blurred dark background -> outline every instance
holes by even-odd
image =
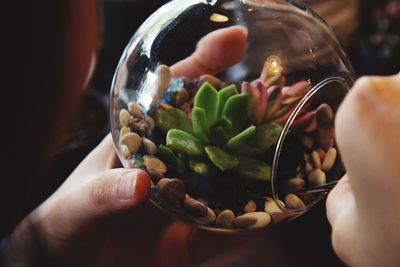
[[[84,97],[67,141],[60,151],[56,154],[45,178],[35,192],[35,196],[27,210],[33,209],[54,191],[83,159],[100,141],[109,132],[108,109],[108,99],[112,78],[122,52],[135,31],[148,16],[167,1],[155,0],[100,0],[101,22],[101,37],[98,50],[97,61],[92,78]],[[352,33],[345,48],[354,67],[357,76],[368,75],[386,75],[400,72],[400,0],[379,1],[363,0],[359,4],[359,23],[356,31]],[[334,254],[330,244],[330,229],[326,219],[323,203],[312,211],[279,230],[275,237],[280,235],[281,249],[302,254],[305,261],[311,264],[307,266],[343,266]],[[289,240],[297,240],[298,243],[294,244]]]

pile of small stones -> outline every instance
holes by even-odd
[[[231,209],[225,209],[221,211],[214,210],[210,208],[203,202],[190,197],[185,191],[185,186],[181,180],[176,178],[175,179],[163,178],[157,184],[158,191],[164,200],[170,204],[183,209],[195,223],[202,225],[214,225],[218,227],[232,229],[258,229],[263,228],[272,223],[278,223],[289,216],[278,207],[275,201],[271,198],[266,197],[264,200],[264,206],[259,208],[255,201],[251,200],[243,207],[243,211],[240,215],[236,215]],[[292,206],[297,206],[296,200],[288,199],[288,204]]]
[[[158,180],[162,179],[167,171],[166,165],[159,159],[155,155],[158,150],[157,146],[148,138],[154,129],[155,123],[152,117],[145,115],[139,105],[131,101],[128,105],[127,109],[121,109],[119,117],[121,127],[119,132],[120,138],[120,152],[127,163],[129,168],[144,166],[151,176]],[[140,158],[135,157],[139,154],[144,155]]]
[[[297,204],[296,206],[292,206],[287,203],[287,207],[291,209],[300,209],[306,206],[303,201],[310,200],[303,197],[303,200],[296,195],[297,192],[310,188],[317,187],[326,184],[328,179],[327,174],[333,167],[337,159],[337,150],[335,147],[334,129],[333,125],[334,121],[334,113],[330,105],[323,103],[316,110],[316,122],[313,132],[301,135],[301,140],[306,152],[304,155],[304,161],[298,168],[298,172],[296,177],[285,180],[285,204],[287,199],[296,199]]]

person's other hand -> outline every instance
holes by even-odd
[[[57,191],[26,218],[21,223],[8,240],[3,252],[7,264],[13,266],[51,265],[56,266],[190,266],[203,260],[238,243],[243,244],[243,237],[222,237],[196,230],[191,226],[169,218],[147,201],[150,193],[150,179],[146,173],[139,170],[115,169],[117,160],[112,140],[109,135],[77,168]],[[246,31],[240,27],[231,27],[210,33],[199,42],[195,52],[188,58],[175,64],[171,69],[174,76],[196,77],[202,74],[215,74],[238,62],[243,56],[246,45]]]
[[[329,195],[327,203],[328,217],[333,229],[332,240],[335,251],[342,260],[350,266],[383,266],[387,267],[400,265],[400,230],[399,226],[400,218],[400,75],[388,77],[364,77],[358,80],[342,104],[337,114],[336,123],[337,141],[348,173],[338,184]]]

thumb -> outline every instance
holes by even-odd
[[[344,214],[346,209],[354,209],[355,203],[354,195],[350,181],[347,173],[338,183],[332,190],[329,194],[326,204],[327,212],[327,216],[329,221],[332,226],[335,226],[335,223],[339,217],[340,217]]]
[[[148,199],[150,191],[150,179],[147,173],[141,170],[114,169],[106,171],[97,177],[72,188],[67,191],[63,191],[55,194],[45,202],[36,210],[35,217],[38,221],[43,231],[49,236],[57,240],[71,240],[82,232],[92,228],[100,220],[125,211],[134,210],[142,204]]]
[[[332,228],[332,245],[334,250],[341,260],[352,266],[355,265],[352,261],[353,255],[357,255],[360,251],[360,247],[357,243],[358,237],[358,232],[360,224],[358,220],[356,203],[349,176],[345,175],[329,194],[326,205],[327,211],[327,216]]]

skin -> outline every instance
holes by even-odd
[[[327,205],[328,217],[333,229],[332,236],[332,243],[337,254],[348,266],[398,266],[400,262],[400,256],[398,252],[400,245],[400,233],[398,223],[400,219],[399,207],[400,207],[399,181],[400,165],[400,104],[400,74],[389,77],[363,77],[356,82],[353,89],[348,95],[338,111],[336,119],[336,129],[337,141],[348,173],[333,190],[328,197]]]

